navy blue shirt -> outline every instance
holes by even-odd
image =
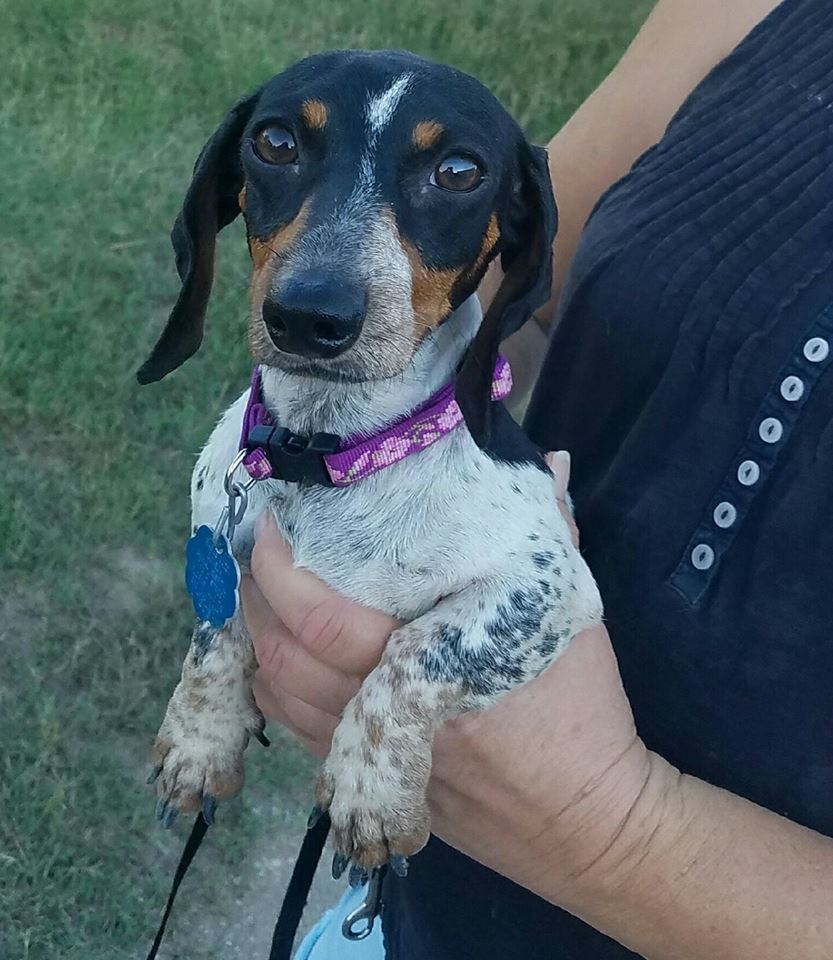
[[[647,745],[678,767],[830,836],[833,831],[833,5],[824,0],[785,0],[693,92],[658,143],[600,199],[583,233],[526,425],[534,440],[546,449],[567,448],[573,454],[573,485],[583,550],[602,590],[608,625],[640,733]],[[620,960],[634,954],[579,921],[434,840],[413,862],[408,879],[388,882],[383,920],[388,960]]]

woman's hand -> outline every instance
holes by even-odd
[[[244,613],[253,640],[260,668],[253,681],[258,704],[266,716],[281,723],[318,757],[327,755],[333,731],[344,708],[380,658],[390,633],[399,625],[395,619],[344,598],[310,574],[293,566],[291,554],[268,513],[263,513],[256,527],[256,545],[252,559],[252,578],[245,578],[242,585]],[[570,467],[570,455],[561,450],[546,457],[554,475],[554,495],[567,521],[574,541],[578,544],[578,531],[566,501]]]
[[[579,635],[560,659],[535,680],[515,690],[488,711],[463,715],[436,734],[429,796],[433,832],[471,856],[580,917],[642,956],[660,960],[816,960],[833,956],[833,841],[734,795],[679,772],[645,747],[637,736],[606,629],[600,627]],[[244,610],[260,664],[254,687],[263,713],[287,726],[315,755],[325,756],[341,711],[379,660],[396,620],[340,597],[310,573],[296,569],[272,519],[260,521],[251,574],[243,584]],[[555,490],[562,501],[567,491],[563,457]]]
[[[646,753],[637,737],[605,629],[600,628],[579,636],[557,664],[486,712],[462,716],[437,734],[434,751],[434,774],[429,792],[434,832],[481,861],[529,885],[528,868],[551,871],[535,849],[543,830],[551,833],[550,843],[558,847],[563,885],[586,869],[624,816],[647,773]],[[285,725],[316,756],[325,756],[341,712],[380,657],[396,620],[341,597],[311,574],[293,567],[289,550],[271,519],[260,522],[252,564],[253,579],[244,584],[244,609],[260,665],[253,685],[263,713]],[[555,475],[554,493],[577,541],[578,534],[565,502],[570,457],[560,452],[549,459]]]

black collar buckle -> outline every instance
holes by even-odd
[[[333,486],[324,459],[326,455],[338,452],[341,442],[340,437],[326,433],[317,433],[309,437],[294,433],[284,427],[259,424],[251,430],[246,442],[246,450],[262,449],[271,465],[273,477],[287,482],[310,483]]]

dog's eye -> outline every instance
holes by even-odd
[[[450,156],[438,163],[431,176],[432,183],[446,190],[461,192],[465,192],[473,190],[482,182],[484,175],[480,167],[472,158],[464,156]]]
[[[298,156],[298,151],[296,142],[291,132],[282,126],[273,125],[263,128],[257,135],[255,139],[255,151],[263,162],[274,164],[287,164],[296,163]]]

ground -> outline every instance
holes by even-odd
[[[199,147],[237,96],[304,54],[331,47],[405,47],[468,70],[489,84],[537,140],[546,140],[613,64],[647,10],[649,0],[522,0],[496,8],[482,0],[390,0],[274,3],[251,0],[6,0],[0,41],[0,193],[4,202],[0,226],[0,577],[0,955],[6,960],[132,960],[145,955],[188,824],[165,833],[154,824],[150,788],[144,787],[147,753],[189,640],[189,605],[182,586],[183,542],[188,533],[188,477],[195,454],[218,414],[246,383],[245,318],[246,259],[239,223],[226,232],[205,347],[199,356],[162,384],[139,389],[133,375],[159,331],[178,290],[167,235]],[[250,747],[248,784],[242,798],[225,806],[183,889],[164,958],[260,957],[303,828],[315,766],[274,730],[271,750]],[[339,888],[324,880],[318,903]]]

